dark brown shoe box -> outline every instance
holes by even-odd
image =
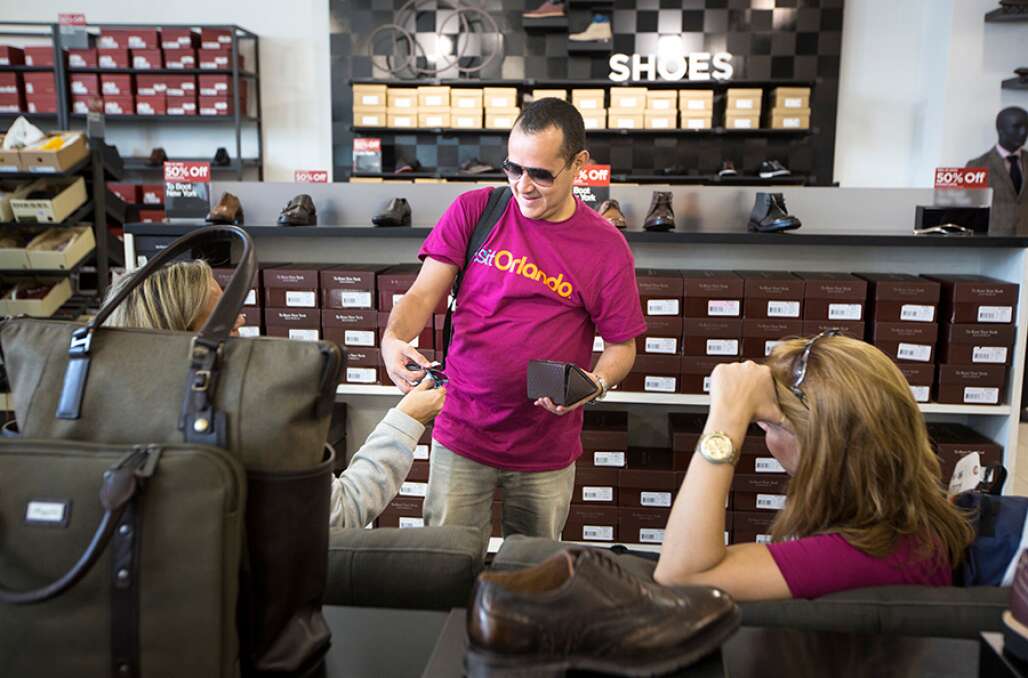
[[[672,452],[686,452],[690,454],[694,451],[705,424],[706,414],[694,413],[676,413],[668,414],[668,429]]]
[[[598,468],[580,467],[576,467],[576,471],[573,496],[570,504],[602,505],[616,506],[618,502],[618,470],[614,468]]]
[[[742,316],[742,302],[744,294],[744,281],[734,271],[683,271],[684,291],[684,317],[699,318],[713,317],[724,318],[738,318]]]
[[[726,511],[732,510],[734,506],[734,492],[729,491],[728,495],[726,497],[724,507]],[[677,487],[681,487],[684,481],[687,472],[681,472],[675,471],[675,482]]]
[[[917,322],[932,323],[937,322],[941,288],[938,282],[910,274],[898,273],[855,273],[855,275],[867,281],[869,286],[869,298],[868,319],[877,322]]]
[[[668,470],[640,470],[626,469],[618,472],[618,503],[620,507],[639,508],[670,508],[679,487],[675,483],[675,475],[668,464]]]
[[[936,345],[938,338],[939,328],[936,323],[904,322],[875,322],[872,327],[872,342],[877,348],[897,362],[913,362],[930,364],[934,362]]]
[[[398,491],[398,497],[413,499],[423,500],[427,492],[427,478],[425,481],[415,480],[405,480],[401,485]]]
[[[941,298],[941,321],[953,324],[963,323],[1009,324],[1015,322],[1019,291],[1019,285],[984,276],[974,275],[926,275],[928,279],[937,281],[942,285]]]
[[[429,462],[422,460],[416,460],[412,462],[412,465],[405,480],[419,482],[428,482],[429,474]]]
[[[351,309],[326,309],[321,310],[323,334],[325,339],[344,346],[365,347],[378,347],[380,339],[378,317],[378,312],[373,310]]]
[[[687,318],[683,322],[684,337],[683,346],[685,355],[700,356],[739,357],[741,352],[742,320],[737,318]]]
[[[636,348],[638,353],[653,354],[680,354],[682,350],[683,320],[677,316],[646,316],[647,329],[645,334],[636,338]]]
[[[285,308],[265,308],[264,313],[264,320],[267,336],[274,337],[283,337],[292,339],[317,340],[321,338],[321,323],[320,312],[315,309]]]
[[[502,537],[502,501],[494,501],[492,505],[491,516],[491,532],[490,536],[497,538]]]
[[[681,363],[681,393],[703,395],[709,393],[709,378],[717,364],[738,362],[738,358],[730,357],[700,356],[684,356]]]
[[[434,350],[435,348],[435,332],[432,323],[432,316],[430,316],[425,327],[422,331],[410,344],[416,348]],[[378,317],[379,335],[382,336],[388,325],[389,313],[382,311],[378,311]]]
[[[378,310],[385,312],[390,312],[396,302],[414,283],[421,269],[421,264],[400,264],[402,265],[391,266],[378,272],[376,281],[378,292]],[[443,295],[433,312],[439,314],[445,314],[447,307],[448,297]]]
[[[961,324],[950,324],[943,326],[938,349],[938,362],[946,364],[996,364],[1011,365],[1013,356],[1012,348],[1015,341],[1015,325]]]
[[[771,526],[777,515],[777,511],[733,511],[732,522],[732,543],[736,544],[749,543],[770,543]]]
[[[673,270],[661,269],[636,269],[636,277],[644,316],[682,316],[684,283],[681,272]]]
[[[865,339],[866,324],[862,321],[835,321],[813,320],[805,320],[803,323],[803,335],[808,338],[830,329],[840,329],[843,335],[862,341]]]
[[[605,542],[618,541],[619,509],[615,506],[584,506],[572,505],[562,535],[563,541],[592,541]]]
[[[421,460],[426,461],[430,460],[432,443],[432,427],[428,425],[416,445],[413,452],[413,457],[415,461]]]
[[[979,453],[983,465],[1002,464],[1004,448],[987,437],[962,424],[935,422],[927,424],[928,433],[939,460],[943,484],[948,484],[956,465],[964,456],[973,452]]]
[[[744,270],[735,272],[744,280],[744,303],[743,314],[744,318],[763,319],[773,318],[780,319],[802,319],[802,309],[805,290],[805,282],[789,272]]]
[[[741,354],[743,359],[763,360],[782,339],[802,337],[804,333],[802,320],[787,320],[774,318],[764,319],[753,319],[747,318],[742,321],[742,339]]]
[[[213,268],[212,272],[219,286],[224,290],[227,286],[236,269],[234,268]],[[261,303],[258,287],[255,280],[244,301],[244,306],[251,307],[259,307]]]
[[[619,539],[627,543],[658,544],[663,543],[665,531],[670,515],[670,509],[642,508],[623,508],[618,509],[619,523]]]
[[[319,270],[324,266],[317,264],[287,264],[263,269],[262,274],[266,306],[282,308],[319,308]]]
[[[740,511],[771,510],[780,510],[785,499],[789,479],[787,475],[757,474],[736,474],[732,482],[733,510]]]
[[[345,362],[340,379],[341,383],[360,384],[368,385],[385,383],[385,368],[380,363],[381,359],[379,348],[348,347],[345,353]]]
[[[320,284],[322,296],[322,307],[328,309],[374,309],[376,305],[376,275],[387,268],[383,265],[367,264],[346,264],[320,270]]]
[[[1002,404],[1005,400],[1005,388],[1007,367],[1003,365],[948,365],[939,365],[937,374],[936,401],[945,404],[967,404],[990,405]]]
[[[243,323],[239,330],[240,336],[247,337],[260,336],[264,334],[263,326],[263,313],[260,308],[252,307],[243,307],[240,311],[240,315],[244,317]]]
[[[778,461],[765,447],[762,453],[752,454],[744,452],[740,457],[736,467],[736,473],[741,474],[752,474],[774,476],[786,475],[785,470]],[[765,444],[762,437],[759,442],[763,447]]]
[[[863,321],[865,317],[865,310],[867,298],[867,281],[846,273],[818,272],[803,272],[795,274],[805,281],[805,292],[803,318],[807,320],[832,321]]]
[[[583,453],[578,462],[579,466],[603,468],[624,468],[627,463],[628,442],[627,419],[627,412],[586,411],[581,436]]]
[[[681,378],[680,374],[681,366],[681,356],[645,355],[637,355],[635,362],[630,373],[621,384],[621,390],[632,392],[676,393],[680,391]]]
[[[923,364],[904,362],[896,362],[897,366],[910,386],[912,394],[917,402],[926,403],[930,401],[935,379],[936,367],[931,364]]]
[[[377,527],[420,527],[424,525],[423,517],[423,500],[418,498],[404,497],[396,497],[389,503],[384,511],[378,516]]]

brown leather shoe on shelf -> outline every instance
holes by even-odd
[[[511,572],[486,571],[477,579],[467,620],[468,650],[465,660],[466,675],[472,678],[505,676],[560,677],[568,670],[579,669],[623,676],[647,676],[669,672],[688,666],[716,650],[735,632],[741,622],[741,613],[730,596],[712,587],[663,587],[629,573],[620,566],[614,556],[596,549],[573,548],[560,552],[534,568]]]
[[[538,19],[552,17],[560,17],[565,15],[565,11],[563,3],[555,3],[547,0],[536,9],[522,13],[522,17],[526,19]]]
[[[626,219],[621,209],[618,200],[610,199],[603,202],[600,207],[599,212],[601,216],[620,229],[627,229],[627,224]]]
[[[207,222],[214,224],[227,224],[242,225],[244,222],[244,215],[239,199],[233,194],[226,192],[222,194],[218,203],[210,212],[207,217]]]
[[[156,147],[152,149],[151,153],[147,159],[146,164],[148,166],[162,166],[168,159],[165,149],[162,147]]]
[[[675,225],[675,219],[672,207],[672,192],[655,191],[652,196],[651,205],[644,222],[644,229],[648,231],[669,231],[674,229]]]

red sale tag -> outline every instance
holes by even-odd
[[[299,183],[328,183],[328,171],[312,170],[294,170],[294,182]]]
[[[164,163],[164,182],[193,183],[209,183],[211,175],[209,162],[183,161],[169,161]]]
[[[86,25],[86,19],[84,13],[59,13],[58,18],[59,25],[74,26],[82,26]]]
[[[989,169],[985,167],[973,167],[969,168],[936,168],[935,173],[935,180],[934,185],[935,189],[984,189],[989,187]]]
[[[610,165],[585,165],[580,170],[573,185],[583,187],[587,186],[596,187],[609,186],[611,176]]]

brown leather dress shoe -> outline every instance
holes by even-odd
[[[207,222],[215,224],[227,224],[242,225],[244,221],[244,216],[242,207],[238,197],[225,191],[218,203],[210,212],[207,217]]]
[[[534,10],[522,12],[522,17],[526,19],[539,19],[543,18],[564,16],[565,12],[563,2],[552,2],[547,0]]]
[[[596,549],[572,548],[557,554],[534,568],[512,572],[485,572],[477,578],[467,622],[468,652],[465,658],[466,674],[472,678],[487,676],[558,676],[573,668],[625,676],[648,676],[672,671],[690,665],[720,647],[741,623],[741,611],[727,594],[709,587],[666,588],[626,572],[611,555]]]
[[[669,231],[674,229],[675,225],[675,219],[672,207],[672,192],[654,191],[650,207],[644,223],[644,229],[648,231]]]
[[[603,202],[600,207],[599,212],[601,216],[620,229],[627,229],[627,224],[626,219],[621,209],[618,200],[610,199]]]

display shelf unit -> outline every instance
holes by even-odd
[[[1017,90],[1028,90],[1028,82],[1020,78],[1013,78],[1002,81],[1001,87],[1002,89]]]
[[[775,87],[815,87],[820,80],[762,79],[700,80],[688,80],[670,81],[666,80],[621,82],[574,79],[544,79],[528,78],[519,80],[509,79],[476,79],[468,78],[456,80],[434,78],[396,79],[356,78],[350,80],[350,84],[379,84],[391,87],[415,87],[421,85],[463,87],[515,87],[526,91],[536,88],[577,88],[606,89],[610,87],[645,87],[653,89],[710,89],[721,90],[730,88]]]
[[[122,74],[145,75],[233,75],[234,71],[230,69],[190,69],[156,68],[151,69],[135,68],[113,68],[91,67],[74,67],[67,70],[69,74],[81,73],[100,74]],[[237,76],[241,79],[256,80],[258,77],[256,73],[245,71],[240,71]]]
[[[211,162],[211,172],[231,172],[238,173],[241,168],[256,168],[260,166],[261,160],[257,158],[244,158],[240,161],[233,159],[229,165],[215,165],[211,158],[189,157],[191,158],[169,158],[168,161],[191,162]],[[163,165],[152,165],[148,163],[148,158],[142,157],[125,157],[124,162],[124,170],[132,172],[150,172],[163,174]]]
[[[534,32],[567,32],[568,28],[568,17],[564,15],[550,17],[534,18],[522,17],[522,26],[525,31],[529,33]]]
[[[773,137],[797,137],[818,134],[817,128],[803,129],[770,129],[766,128],[748,129],[729,129],[721,127],[713,127],[704,129],[683,129],[679,128],[653,129],[610,128],[587,130],[587,136],[663,136],[668,137],[685,136],[750,136]],[[507,136],[511,130],[502,128],[414,128],[370,127],[352,126],[351,131],[361,134],[390,134],[394,135],[413,134],[432,134],[445,136],[468,135],[490,135]]]
[[[622,546],[630,550],[651,553],[660,553],[661,549],[661,545],[657,544],[644,544],[620,542],[588,541],[563,541],[562,543],[582,546],[611,548],[615,546]],[[488,553],[493,554],[497,553],[505,540],[501,537],[490,537],[487,549]]]

